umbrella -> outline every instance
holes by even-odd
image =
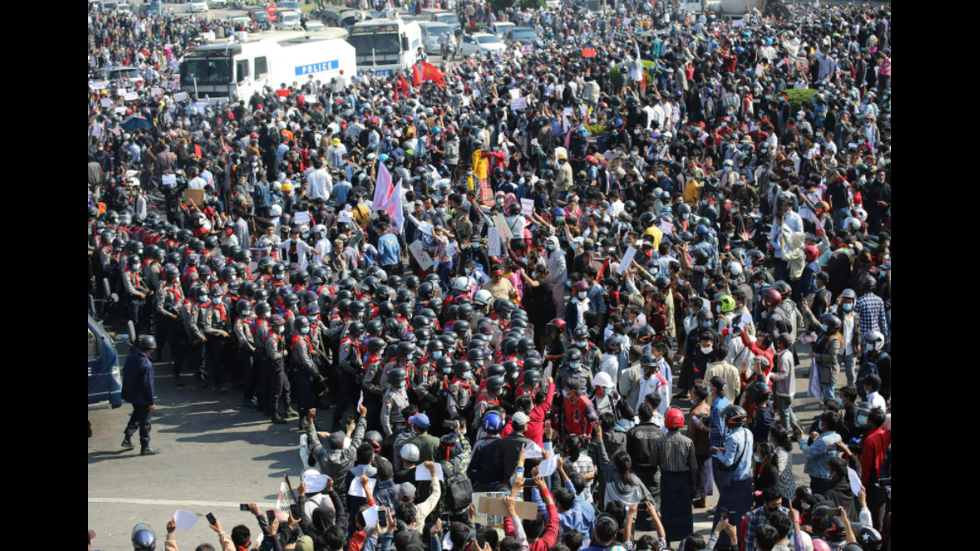
[[[153,126],[145,117],[133,115],[123,121],[120,126],[126,131],[131,132],[141,129],[150,128]]]

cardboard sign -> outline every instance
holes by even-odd
[[[596,57],[597,54],[595,49],[583,49],[582,52],[582,56],[585,57]]]
[[[630,266],[636,253],[636,249],[630,244],[621,261],[617,270],[617,274],[622,275]]]
[[[534,207],[534,200],[525,198],[521,199],[522,211],[522,215],[529,216],[533,215]]]
[[[744,19],[735,19],[737,20],[732,20],[732,26],[735,27],[744,27],[745,23]],[[819,6],[819,2],[817,5]]]
[[[510,94],[511,99],[515,99],[520,97],[521,92],[520,89],[514,88],[512,88],[508,90],[509,96]]]
[[[488,515],[505,517],[510,515],[502,498],[496,498],[483,496],[479,501],[477,509],[478,514],[482,513]],[[529,520],[534,520],[538,517],[537,505],[532,502],[516,502],[515,509],[519,518]]]
[[[423,246],[422,241],[416,241],[407,247],[423,271],[427,270],[434,265],[434,262]]]
[[[304,101],[307,103],[318,103],[318,96],[316,95],[304,95]]]
[[[199,210],[203,209],[205,192],[203,189],[187,189],[183,191],[183,196],[193,203]]]
[[[501,246],[500,235],[498,229],[494,227],[488,228],[488,256],[495,257],[501,256]]]
[[[299,224],[310,223],[311,219],[309,212],[298,212],[294,213],[293,218],[294,223]]]
[[[497,214],[492,219],[494,224],[498,229],[503,237],[508,240],[513,239],[513,235],[507,222],[506,218],[501,214]]]
[[[524,97],[518,97],[520,98],[515,98],[511,100],[510,105],[511,109],[516,111],[519,110],[525,110],[527,107],[527,99]]]

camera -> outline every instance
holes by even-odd
[[[455,430],[456,429],[458,428],[458,422],[454,420],[445,420],[443,423],[443,427]]]

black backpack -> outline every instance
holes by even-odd
[[[444,475],[446,475],[444,480],[445,490],[444,497],[445,503],[448,509],[453,512],[457,512],[465,509],[472,504],[472,499],[473,489],[471,481],[463,470],[457,458],[452,461],[452,468],[453,474],[448,474],[449,470],[449,463],[442,462]]]
[[[867,353],[865,354],[858,373],[857,378],[858,383],[868,376],[872,374],[880,376],[880,375],[877,365],[880,361],[889,357],[886,352],[883,352],[873,359],[868,360]]]

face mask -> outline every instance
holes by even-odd
[[[519,371],[512,373],[511,376],[510,376],[512,380],[517,380],[520,374],[520,372]]]
[[[588,341],[576,341],[576,343],[575,343],[578,348],[586,348],[588,344]]]
[[[689,218],[689,214],[688,213],[684,213],[680,216],[682,216],[682,219],[687,220]]]
[[[434,359],[438,359],[442,357],[443,354],[442,351],[435,351],[431,354]]]
[[[278,333],[283,333],[285,329],[284,326],[281,326],[277,328]]]
[[[721,314],[722,312],[720,304],[719,306],[716,306],[716,313]]]
[[[726,172],[731,172],[731,167],[727,166],[726,166],[722,169]]]
[[[399,389],[404,388],[406,387],[406,383],[405,381],[401,381],[398,386]]]
[[[700,347],[700,349],[704,354],[708,354],[712,352],[713,348],[709,346],[710,347]]]
[[[758,455],[754,454],[753,456],[753,460],[757,463],[761,463],[761,459]]]
[[[823,332],[827,332],[828,328],[828,325],[826,324],[821,324],[821,329]]]
[[[797,115],[796,119],[801,121],[803,119],[803,115]]]
[[[555,250],[555,247],[553,243],[548,243],[546,246],[547,249],[551,251]]]
[[[284,274],[276,274],[275,277],[277,280],[281,280],[284,278]]]
[[[498,205],[502,205],[504,202],[504,200],[502,199],[497,199],[496,202]]]
[[[570,288],[572,287],[572,282],[570,281],[566,281],[566,286]]]
[[[452,372],[452,368],[448,367],[447,368],[443,368],[442,372],[447,375],[451,373]]]
[[[445,213],[446,209],[441,207],[439,207],[438,209],[437,207],[437,212],[439,212],[441,214]]]
[[[569,398],[569,394],[568,390],[563,389],[562,392],[563,397],[568,398]],[[574,365],[573,366],[574,368]]]
[[[571,244],[571,248],[574,250],[577,250],[578,248],[578,244],[574,242]]]
[[[577,369],[581,366],[581,362],[570,362],[570,367],[573,369]]]
[[[685,285],[685,281],[681,279],[678,279],[677,282],[678,287],[682,287]]]
[[[585,300],[587,297],[588,293],[586,292],[579,292],[578,295],[577,295],[580,300]]]
[[[849,303],[845,303],[843,304],[842,305],[843,309],[848,312],[852,311],[854,305]]]
[[[310,331],[309,327],[305,327],[301,329],[301,333],[306,334],[308,334]]]

